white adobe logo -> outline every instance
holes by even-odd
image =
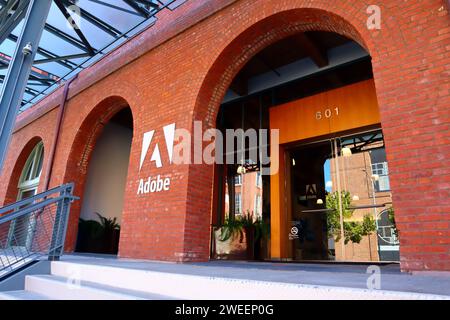
[[[172,163],[173,157],[174,139],[175,135],[176,123],[171,124],[163,127],[164,135],[170,163]],[[140,163],[139,172],[142,167],[149,150],[155,131],[156,130],[151,130],[151,131],[144,133],[142,147],[141,152]],[[160,151],[159,146],[160,145],[156,144],[150,160],[155,162],[157,168],[161,168],[163,166]]]

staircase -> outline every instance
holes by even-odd
[[[50,260],[57,260],[63,254],[71,203],[78,198],[73,196],[74,183],[69,183],[5,206],[0,208],[0,282],[18,270],[46,256]]]
[[[353,299],[357,300],[374,299],[444,299],[449,297],[436,295],[402,292],[386,291],[298,284],[227,278],[208,275],[197,275],[165,272],[126,267],[68,261],[52,261],[49,275],[27,275],[25,279],[25,290],[0,292],[0,300],[157,300],[181,299],[186,300],[273,300],[284,299],[288,300],[307,299]]]
[[[25,286],[24,290],[4,292],[0,292],[0,300],[165,300],[174,299],[171,297],[153,293],[149,290],[143,290],[142,286],[135,286],[137,281],[141,281],[141,279],[136,277],[135,272],[126,269],[92,265],[84,265],[76,263],[67,262],[53,261],[51,264],[51,274],[47,275],[27,275],[25,279]],[[137,273],[142,277],[142,271]]]

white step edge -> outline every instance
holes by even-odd
[[[238,300],[242,299],[257,300],[324,300],[337,299],[366,300],[377,299],[388,300],[450,299],[450,297],[430,294],[377,290],[312,285],[294,284],[274,282],[192,275],[168,273],[117,267],[59,261],[51,263],[51,273],[57,276],[84,281],[94,282],[120,288],[159,294],[163,296],[170,296],[177,299],[198,300]]]
[[[50,300],[51,298],[47,296],[38,293],[22,290],[18,290],[16,291],[0,292],[0,300]]]
[[[167,299],[167,297],[163,297],[142,292],[137,292],[129,290],[117,288],[101,284],[88,282],[85,281],[77,283],[70,282],[67,278],[49,275],[34,275],[30,276],[26,276],[25,283],[25,290],[31,292],[43,295],[55,300],[148,300]]]

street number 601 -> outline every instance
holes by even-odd
[[[329,108],[323,111],[320,111],[316,112],[316,120],[329,119],[333,117],[334,116],[339,116],[339,108],[337,107],[333,109],[331,108]]]

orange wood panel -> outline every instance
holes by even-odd
[[[380,123],[379,112],[375,88],[373,80],[368,80],[351,85],[274,107],[270,109],[270,129],[280,129],[280,138],[279,169],[278,173],[271,176],[271,258],[276,259],[290,258],[290,244],[288,240],[289,227],[288,223],[289,197],[288,183],[286,183],[289,174],[286,170],[286,154],[284,144],[353,129],[372,125]]]
[[[372,79],[351,85],[281,105],[270,109],[270,121],[271,129],[280,129],[280,143],[282,144],[342,131],[371,125],[380,123],[379,112],[374,83]]]
[[[271,227],[270,229],[271,233],[271,258],[276,259],[282,258],[286,256],[286,247],[282,242],[283,239],[282,234],[286,228],[284,192],[285,189],[283,185],[285,178],[285,152],[284,147],[280,145],[279,150],[279,159],[273,159],[270,167],[277,167],[278,169],[277,173],[271,176],[271,212],[276,214],[271,214],[271,221],[270,219]],[[272,163],[276,161],[279,163]],[[273,196],[274,193],[277,196]]]

